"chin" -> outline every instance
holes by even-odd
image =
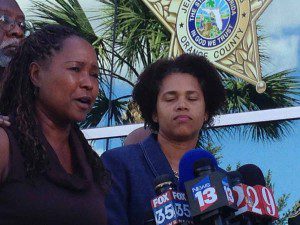
[[[86,114],[82,115],[78,115],[73,118],[74,121],[77,122],[81,122],[85,120],[87,116]]]
[[[198,133],[191,133],[190,131],[188,132],[179,132],[175,134],[174,133],[174,138],[175,136],[176,140],[181,141],[186,141],[196,138],[198,138]]]

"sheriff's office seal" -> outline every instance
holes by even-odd
[[[220,70],[242,79],[256,86],[257,92],[261,93],[266,90],[266,83],[262,80],[262,76],[258,46],[257,28],[256,24],[257,20],[273,0],[142,0],[145,4],[170,33],[170,42],[169,57],[175,57],[183,53],[192,53],[207,57]]]
[[[193,53],[207,57],[214,62],[219,60],[225,57],[233,51],[243,38],[250,20],[250,5],[249,0],[198,0],[194,1],[188,0],[183,0],[180,5],[177,18],[176,29],[179,43],[184,52],[189,53]]]

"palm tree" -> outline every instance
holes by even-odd
[[[82,125],[84,127],[94,126],[100,123],[101,119],[106,115],[109,108],[109,100],[107,96],[108,79],[110,75],[119,82],[125,82],[132,87],[141,69],[160,58],[168,55],[170,40],[170,35],[166,29],[140,0],[118,0],[117,24],[113,19],[115,10],[114,0],[99,0],[103,10],[96,16],[89,19],[96,20],[99,24],[96,29],[103,31],[99,34],[94,31],[86,15],[77,0],[55,0],[55,4],[48,0],[42,3],[35,0],[33,10],[39,19],[34,23],[38,26],[42,25],[41,19],[46,22],[57,23],[71,27],[86,36],[88,39],[98,51],[102,86],[101,85],[99,97],[91,113]],[[262,94],[258,94],[253,86],[220,70],[227,91],[228,103],[223,113],[231,113],[275,108],[286,107],[295,105],[298,101],[300,83],[296,77],[291,76],[291,70],[287,70],[266,76],[265,80],[268,84],[267,90]],[[271,140],[278,139],[286,135],[291,131],[292,126],[292,121],[275,121],[273,122],[261,123],[230,128],[248,136],[250,131],[251,137],[255,140]],[[134,122],[138,109],[132,105],[128,95],[115,98],[111,101],[111,112],[116,124],[121,124],[125,122]],[[109,70],[112,56],[115,56],[114,71]],[[206,130],[207,135],[203,135],[208,137],[217,130]],[[112,37],[115,28],[115,41]],[[261,55],[263,59],[267,57]],[[116,47],[112,50],[113,45]]]

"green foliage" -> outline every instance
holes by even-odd
[[[274,185],[273,185],[271,180],[272,178],[272,174],[271,170],[268,170],[266,176],[265,175],[266,186],[272,188],[270,189],[274,190]]]
[[[225,110],[226,113],[238,113],[248,111],[253,111],[289,107],[300,103],[296,96],[299,96],[300,84],[299,77],[289,75],[294,71],[288,70],[265,76],[265,81],[267,84],[267,88],[265,92],[261,94],[257,93],[254,86],[244,81],[223,73],[223,78],[227,93],[227,106]],[[267,122],[263,122],[254,124],[234,127],[236,131],[245,138],[251,138],[256,141],[271,141],[278,140],[292,132],[292,121],[271,121]]]
[[[233,170],[232,167],[233,166],[229,164],[227,165],[225,170],[229,172]],[[239,161],[236,165],[234,170],[237,170],[240,166],[241,168],[241,164]]]
[[[55,0],[55,4],[52,0],[46,0],[42,2],[34,0],[32,1],[33,5],[32,9],[33,13],[40,19],[34,21],[35,25],[42,26],[48,23],[55,23],[70,27],[76,30],[83,35],[92,43],[98,39],[97,35],[95,34],[93,29],[86,15],[81,6],[77,0]]]
[[[207,1],[206,5],[208,6],[206,7],[214,8],[215,6],[215,1],[213,0],[209,0],[210,1]]]
[[[117,46],[115,50],[120,54],[121,58],[123,58],[131,65],[136,68],[141,67],[143,68],[159,58],[166,57],[168,53],[170,41],[170,35],[165,28],[152,13],[149,13],[149,9],[139,0],[118,0],[118,7],[117,24],[114,24],[114,0],[98,0],[105,5],[103,10],[104,16],[101,17],[101,28],[106,31],[105,35],[109,40],[112,36],[112,32],[115,25],[116,25],[116,40]],[[118,61],[117,63],[118,67],[123,67],[122,62]],[[132,72],[129,67],[128,73],[130,76]]]
[[[242,80],[233,77],[229,75],[225,75],[223,79],[227,92],[228,105],[227,106],[226,111],[230,113],[235,113],[239,112],[260,110],[277,108],[293,106],[300,101],[295,97],[300,95],[300,87],[299,78],[295,76],[289,76],[293,71],[289,70],[285,70],[277,73],[266,76],[264,79],[267,85],[267,88],[265,92],[261,94],[257,93],[254,86]]]
[[[198,144],[197,142],[197,147],[200,147],[206,150],[212,154],[214,155],[218,162],[219,164],[220,162],[223,157],[220,152],[221,150],[221,146],[214,146],[212,142],[208,141],[210,142],[205,143],[201,142],[199,138]]]
[[[276,206],[277,205],[280,216],[281,217],[272,224],[277,225],[287,225],[287,221],[288,219],[291,215],[293,211],[296,207],[296,202],[292,209],[286,209],[287,205],[287,202],[290,196],[290,194],[285,194],[284,192],[277,200]],[[272,173],[269,169],[265,177],[267,187],[270,187],[275,193],[275,185],[276,184],[272,183]]]

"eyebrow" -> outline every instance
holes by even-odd
[[[169,95],[176,95],[177,93],[177,91],[168,91],[164,93],[163,92],[162,96]],[[198,91],[190,91],[192,90],[188,91],[187,92],[188,95],[197,93],[198,95]]]
[[[86,63],[84,62],[79,61],[73,60],[75,61],[72,60],[70,61],[65,61],[64,64],[71,63],[77,63],[81,65],[84,65]],[[99,69],[98,64],[93,64],[92,67]]]

